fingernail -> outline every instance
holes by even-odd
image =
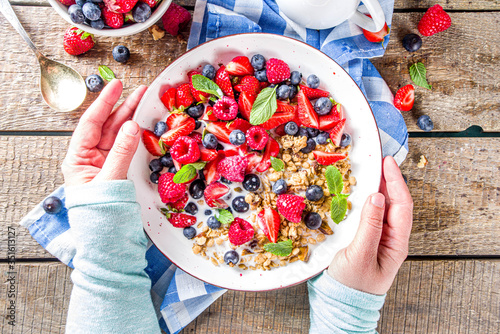
[[[127,121],[123,126],[123,131],[127,134],[134,136],[139,132],[139,128],[135,122],[131,121]]]
[[[381,208],[383,208],[385,204],[385,198],[382,194],[378,193],[373,195],[372,195],[371,199],[371,203],[375,206]]]

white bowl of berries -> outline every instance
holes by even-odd
[[[72,25],[86,32],[97,35],[117,37],[132,35],[140,32],[150,27],[161,18],[171,4],[171,0],[75,0],[48,0],[51,5],[59,15]]]
[[[350,243],[357,230],[362,206],[369,195],[378,191],[381,175],[381,145],[377,126],[368,102],[352,78],[333,60],[313,47],[293,39],[273,34],[252,33],[229,36],[210,41],[189,51],[166,68],[149,87],[133,117],[143,130],[142,140],[131,164],[128,177],[134,181],[142,211],[144,230],[159,250],[181,269],[206,282],[229,289],[252,291],[277,289],[300,283],[316,275],[326,268],[336,253]]]

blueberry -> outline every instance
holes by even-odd
[[[86,0],[78,0],[74,1],[77,2],[75,3],[81,7],[83,7],[83,5],[88,1]]]
[[[227,207],[229,208],[224,209],[230,212],[231,214],[232,212],[232,211],[231,207]]]
[[[302,136],[309,137],[309,134],[306,128],[302,127],[299,127],[299,129],[296,135],[297,136]]]
[[[72,22],[79,24],[84,23],[85,19],[85,16],[82,10],[82,7],[78,5],[74,4],[75,5],[71,5],[68,9],[68,13]]]
[[[101,10],[99,6],[91,2],[86,2],[82,7],[82,11],[85,17],[92,21],[94,20],[98,20],[101,16]]]
[[[407,51],[412,52],[414,52],[421,48],[422,43],[422,39],[418,35],[411,33],[413,34],[409,34],[405,35],[402,41],[403,46]]]
[[[135,22],[141,23],[146,21],[151,15],[152,11],[151,12],[151,7],[147,4],[143,2],[138,2],[135,6],[132,11],[133,18]]]
[[[255,71],[254,75],[256,79],[260,82],[266,82],[268,81],[267,74],[266,70],[264,68],[263,70]]]
[[[314,128],[306,128],[309,135],[309,138],[314,138],[318,136],[319,134],[319,130]]]
[[[250,62],[252,66],[256,71],[261,70],[265,67],[266,60],[265,59],[261,54],[256,54],[251,58]]]
[[[307,200],[315,202],[315,201],[319,201],[324,195],[323,189],[320,186],[316,185],[312,185],[307,188],[305,193],[306,197]]]
[[[307,81],[307,85],[311,88],[315,89],[319,87],[320,81],[318,77],[314,74],[312,74],[308,76]]]
[[[233,184],[231,183],[233,182],[227,179],[223,176],[222,175],[220,180],[221,182],[229,185],[229,184]]]
[[[187,109],[187,114],[192,117],[192,118],[197,119],[203,115],[204,111],[205,108],[203,103],[199,103],[201,104],[196,104],[192,106]]]
[[[161,137],[162,134],[166,132],[167,128],[166,122],[160,121],[156,123],[154,129],[154,134],[159,137]]]
[[[224,150],[224,146],[222,144],[218,143],[216,147],[216,149],[217,151]]]
[[[162,171],[164,166],[160,160],[161,159],[153,159],[149,164],[149,169],[153,172],[160,172]]]
[[[191,184],[189,188],[189,193],[193,199],[199,199],[203,197],[206,186],[203,180],[199,179],[195,179]]]
[[[406,185],[408,181],[407,182],[407,178],[403,173],[402,175],[405,182]]]
[[[92,21],[90,21],[90,26],[95,29],[102,30],[104,27],[104,22],[100,17],[99,19]]]
[[[287,189],[287,184],[285,180],[284,179],[280,179],[276,181],[272,187],[272,190],[275,194],[280,195],[286,193]]]
[[[98,75],[92,74],[94,75],[89,75],[85,80],[86,85],[89,91],[94,93],[99,92],[103,89],[104,85],[104,82],[102,78]]]
[[[329,138],[329,134],[326,132],[321,132],[316,138],[317,145],[318,144],[323,145],[327,143],[327,141]]]
[[[166,153],[165,155],[160,158],[161,163],[166,167],[170,167],[174,166],[173,159],[170,153]]]
[[[206,133],[202,141],[203,146],[208,149],[216,149],[218,144],[219,144],[215,135],[214,135],[210,133]]]
[[[207,220],[207,225],[209,228],[214,230],[219,228],[221,227],[221,223],[217,220],[215,216],[210,216]]]
[[[204,214],[208,216],[210,216],[212,214],[212,210],[208,209],[204,211]]]
[[[302,79],[302,73],[301,73],[297,71],[292,71],[291,73],[290,80],[292,85],[299,85]]]
[[[184,209],[186,213],[193,215],[196,215],[198,212],[198,207],[195,203],[191,202],[189,202],[185,207]]]
[[[422,130],[426,132],[427,132],[431,131],[434,127],[433,123],[431,119],[428,115],[423,115],[418,118],[417,123],[418,127]]]
[[[238,146],[239,146],[245,143],[246,141],[246,137],[244,132],[240,130],[234,130],[230,133],[229,138],[229,140],[231,144]]]
[[[196,229],[191,226],[183,228],[183,232],[184,236],[188,239],[193,239],[195,237],[196,233]]]
[[[199,120],[195,120],[195,130],[196,130],[200,128],[202,124]]]
[[[56,214],[60,212],[63,206],[62,202],[58,197],[54,196],[50,196],[45,199],[42,206],[46,213],[51,214]]]
[[[159,179],[160,175],[160,173],[158,172],[154,172],[150,174],[150,181],[155,184],[158,184]]]
[[[236,212],[241,213],[247,212],[249,209],[249,204],[245,201],[245,197],[243,196],[238,196],[233,199],[232,204],[233,207]]]
[[[277,98],[282,100],[286,100],[289,99],[290,95],[290,86],[289,86],[285,84],[281,84],[283,85],[279,85],[276,91]]]
[[[215,104],[217,102],[210,99],[208,101],[209,105],[213,107]]]
[[[253,192],[257,191],[260,187],[260,180],[258,176],[254,174],[247,174],[246,176],[245,174],[244,180],[242,183],[243,188],[248,191]]]
[[[228,250],[224,255],[224,262],[229,265],[230,263],[234,265],[236,265],[239,261],[239,254],[234,250]]]
[[[205,181],[206,179],[204,174],[204,170],[203,169],[198,171],[199,177],[199,179]]]
[[[290,88],[290,97],[288,98],[292,99],[297,95],[298,91],[298,90],[297,86],[293,85],[291,85]]]
[[[104,1],[102,0],[88,0],[93,2],[96,3],[100,3]]]
[[[306,227],[313,230],[317,229],[321,226],[322,222],[321,216],[318,213],[314,212],[310,212],[308,213],[307,213],[304,219]]]
[[[326,97],[321,97],[316,101],[314,105],[314,109],[318,115],[325,115],[329,113],[331,111],[332,107],[332,103],[330,99]]]
[[[316,141],[314,139],[310,138],[308,138],[307,141],[307,146],[301,149],[300,151],[307,154],[311,152],[315,149],[316,145]]]
[[[284,130],[286,134],[294,136],[295,135],[296,135],[299,130],[299,128],[297,124],[295,122],[291,121],[287,123],[286,124]]]
[[[351,136],[349,134],[345,133],[343,133],[341,138],[340,145],[341,147],[345,147],[349,145],[350,145],[351,141]]]
[[[122,45],[117,45],[112,51],[112,55],[115,61],[122,63],[126,63],[129,60],[130,56],[130,52],[128,48]]]
[[[168,170],[169,173],[174,173],[174,175],[177,171],[177,168],[176,170],[175,166],[171,166]]]
[[[216,72],[214,66],[210,65],[212,64],[207,64],[203,67],[202,71],[202,75],[212,80],[214,79]]]

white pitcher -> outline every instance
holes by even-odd
[[[385,23],[385,16],[379,3],[378,0],[363,0],[363,3],[371,16],[371,18],[362,13],[357,10],[361,0],[276,0],[281,11],[289,18],[301,26],[312,29],[327,29],[338,25],[348,19],[365,30],[376,32],[381,30]]]

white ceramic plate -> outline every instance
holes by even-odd
[[[326,268],[336,253],[351,242],[358,227],[361,210],[367,197],[378,190],[381,177],[381,145],[378,131],[372,112],[366,99],[351,77],[333,60],[321,52],[300,41],[278,35],[257,33],[228,36],[207,42],[189,51],[166,68],[149,87],[137,110],[134,119],[143,128],[152,130],[157,121],[166,119],[167,112],[159,98],[167,88],[187,81],[187,71],[200,68],[207,63],[215,65],[222,63],[227,64],[234,56],[245,55],[249,57],[258,52],[268,59],[272,57],[281,59],[288,63],[291,69],[301,71],[305,77],[314,72],[321,80],[320,88],[327,89],[333,96],[335,100],[344,105],[347,116],[345,132],[350,133],[353,141],[350,157],[352,165],[352,174],[357,178],[357,185],[352,188],[352,193],[349,198],[352,203],[352,210],[348,212],[347,218],[338,225],[330,223],[335,233],[313,249],[308,262],[297,261],[284,267],[275,268],[270,271],[250,270],[245,271],[223,265],[216,267],[209,261],[191,252],[193,240],[188,240],[184,237],[181,229],[173,228],[157,209],[164,206],[157,192],[157,185],[150,183],[148,163],[152,158],[141,143],[130,167],[129,178],[134,181],[137,191],[137,197],[142,209],[142,217],[145,231],[160,251],[182,270],[206,282],[229,289],[251,291],[259,291],[283,288],[300,283],[316,275]]]

